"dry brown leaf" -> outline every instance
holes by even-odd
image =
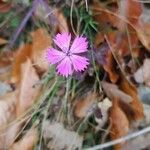
[[[47,145],[49,149],[57,150],[61,150],[63,149],[68,150],[72,150],[81,149],[82,147],[83,137],[79,136],[78,133],[74,132],[75,131],[70,131],[64,128],[62,124],[58,123],[55,123],[51,124],[48,122],[44,122],[43,129],[44,127],[44,134],[43,132],[44,139],[49,139],[48,145]]]
[[[118,49],[119,52],[121,56],[126,56],[126,55],[131,53],[132,50],[132,56],[136,56],[135,57],[139,55],[138,40],[137,34],[136,33],[135,28],[139,23],[139,18],[142,12],[142,6],[141,2],[132,0],[126,0],[124,1],[120,1],[119,7],[118,14],[122,19],[119,20],[118,25],[118,29],[123,32],[126,32],[126,36],[124,33],[123,37],[117,37],[116,35],[116,39],[118,38],[120,42],[120,45],[118,42],[116,49]],[[130,51],[130,47],[132,48]],[[134,30],[133,28],[134,25]],[[129,42],[130,40],[130,44]],[[128,45],[127,43],[128,41]],[[128,21],[125,21],[126,20]]]
[[[13,68],[12,71],[12,76],[11,80],[14,84],[15,83],[20,81],[21,69],[21,64],[25,62],[27,59],[31,57],[32,47],[32,45],[31,44],[27,44],[25,45],[21,45],[21,46],[17,51],[16,53],[15,60],[12,67]]]
[[[32,39],[32,43],[30,44],[25,44],[20,47],[17,51],[15,58],[15,61],[13,65],[12,77],[11,81],[15,83],[18,83],[20,80],[21,68],[21,64],[24,63],[29,57],[33,62],[34,64],[37,68],[39,72],[40,73],[48,70],[48,64],[45,58],[45,52],[48,47],[51,46],[51,42],[52,42],[50,37],[47,32],[47,31],[42,28],[40,28],[35,31],[31,33]]]
[[[21,115],[23,113],[32,106],[34,102],[35,102],[40,91],[40,86],[38,85],[35,86],[35,85],[39,80],[39,78],[34,67],[33,66],[30,60],[28,59],[23,65],[22,63],[21,72],[21,81],[20,85],[19,94],[17,102],[17,115]]]
[[[17,142],[13,144],[11,148],[9,149],[12,150],[33,150],[34,147],[37,141],[38,137],[37,130],[35,129],[30,129],[25,135],[24,137],[23,135],[23,138]]]
[[[93,11],[95,20],[99,23],[99,28],[102,29],[102,33],[103,32],[107,33],[106,32],[110,26],[116,27],[118,23],[118,18],[114,16],[112,13],[117,13],[117,7],[114,7],[113,10],[109,10],[105,7],[99,2],[98,1],[94,1],[93,5],[92,6]],[[113,12],[111,13],[108,12]]]
[[[31,33],[32,37],[32,51],[31,58],[33,61],[34,65],[36,65],[40,71],[47,71],[49,66],[49,65],[45,58],[45,53],[47,49],[47,48],[51,46],[52,42],[51,38],[47,31],[41,28],[39,28],[39,29]]]
[[[127,135],[127,134],[129,130],[129,123],[128,119],[125,114],[120,107],[118,101],[119,101],[118,98],[114,98],[113,101],[113,105],[110,109],[110,125],[111,123],[110,136],[112,140],[114,140],[126,135]],[[115,150],[120,150],[122,145],[123,144],[119,144],[115,145]]]
[[[143,119],[144,115],[143,110],[143,106],[139,98],[136,87],[133,84],[126,80],[126,78],[122,76],[119,84],[120,89],[127,94],[132,97],[132,101],[131,101],[130,105],[132,109],[132,113],[133,112],[135,113],[130,114],[130,111],[128,110],[129,109],[125,110],[126,108],[124,107],[122,107],[126,113],[127,116],[130,121],[141,121],[139,120]]]
[[[117,85],[113,84],[103,81],[102,84],[102,86],[107,96],[111,99],[114,99],[112,98],[117,97],[121,100],[126,103],[130,103],[132,101],[132,97],[120,90]]]
[[[81,118],[85,117],[89,115],[93,109],[93,107],[96,102],[98,98],[96,93],[89,92],[86,96],[84,96],[81,98],[77,99],[77,101],[75,105],[75,115],[80,118]]]
[[[108,51],[106,58],[106,64],[103,65],[103,66],[105,70],[109,75],[109,77],[112,83],[116,83],[119,77],[118,73],[116,71],[115,65],[116,67],[115,62],[115,61],[111,52],[112,51]]]
[[[122,57],[127,55],[131,53],[131,52],[130,48],[131,46],[132,50],[133,56],[137,56],[139,54],[138,41],[138,37],[137,37],[135,29],[131,28],[131,26],[127,26],[128,23],[130,22],[132,25],[138,22],[139,17],[141,13],[141,4],[138,3],[140,2],[135,2],[131,0],[127,0],[125,1],[121,1],[118,9],[117,7],[118,3],[113,3],[117,5],[116,6],[113,10],[109,10],[105,7],[100,4],[100,2],[98,3],[99,2],[94,3],[93,8],[93,10],[95,14],[95,20],[99,23],[99,27],[101,32],[99,33],[98,34],[96,38],[96,45],[100,44],[101,40],[103,36],[103,35],[100,34],[107,34],[109,39],[110,44],[113,48],[116,51],[113,53],[116,53],[117,59],[122,60]],[[111,29],[111,26],[116,27],[120,30],[120,32],[116,32],[116,31]],[[128,9],[129,6],[132,9]],[[129,48],[129,43],[130,45],[130,47]],[[97,38],[101,37],[100,38],[100,39]],[[130,41],[130,43],[129,42],[127,41]],[[127,4],[127,8],[126,6]],[[134,9],[134,13],[133,11]],[[127,33],[128,31],[128,35]]]

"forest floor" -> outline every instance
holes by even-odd
[[[150,1],[130,0],[56,0],[52,1],[48,0],[35,0],[31,1],[27,0],[0,0],[0,136],[0,150],[10,149],[11,150],[30,150],[34,149],[43,150],[73,150],[80,149],[97,150],[101,149],[130,150],[135,150],[150,149],[150,48]]]

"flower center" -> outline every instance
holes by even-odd
[[[71,56],[71,54],[69,50],[66,52],[67,57],[68,56]]]

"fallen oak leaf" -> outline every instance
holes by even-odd
[[[132,121],[133,121],[133,117],[135,114],[136,113],[134,107],[133,109],[131,104],[133,100],[133,97],[132,97],[120,89],[119,89],[117,85],[108,83],[104,81],[102,82],[102,86],[107,96],[111,99],[118,98],[119,102],[118,100],[118,104],[119,106],[126,115],[129,120]]]
[[[107,42],[103,42],[105,43],[101,44],[101,46],[98,45],[101,43],[96,43],[97,47],[95,51],[95,56],[96,60],[100,66],[101,65],[102,65],[104,69],[108,74],[111,81],[113,83],[117,82],[118,78],[119,80],[119,74],[118,76],[117,70],[115,66],[116,66],[116,62],[111,51],[109,46]]]
[[[93,10],[95,13],[95,19],[99,24],[100,32],[99,34],[98,32],[98,36],[101,32],[101,34],[107,34],[109,38],[110,35],[112,37],[108,39],[110,40],[111,46],[113,46],[116,52],[114,53],[118,54],[118,59],[131,53],[131,49],[127,43],[126,45],[127,41],[132,47],[134,57],[135,56],[137,56],[139,51],[138,44],[138,38],[136,34],[135,28],[131,21],[136,22],[135,20],[138,20],[139,14],[142,11],[134,10],[138,12],[134,13],[131,16],[131,10],[127,10],[129,14],[126,14],[125,10],[123,12],[123,9],[127,8],[122,4],[123,2],[127,5],[129,5],[129,4],[134,8],[131,4],[135,2],[129,2],[133,0],[128,0],[126,1],[121,1],[119,7],[120,8],[116,7],[115,10],[109,10],[105,7],[100,5],[100,3],[96,2],[94,5]],[[115,32],[117,31],[111,28],[114,27],[120,31],[121,32]],[[98,41],[102,41],[100,40],[96,40],[96,44],[97,42]],[[105,28],[102,31],[101,30],[101,28]],[[101,39],[104,36],[100,36],[100,38]],[[107,16],[108,17],[103,17],[103,16]],[[117,3],[114,4],[118,5]],[[140,8],[141,6],[137,7]],[[122,6],[124,8],[122,9]],[[125,15],[126,17],[123,16]],[[130,26],[125,26],[128,25]],[[104,22],[104,26],[103,24]],[[130,44],[129,42],[130,40]],[[127,16],[128,15],[130,16]],[[112,19],[109,19],[110,18]]]
[[[115,63],[116,63],[113,56],[111,51],[108,51],[106,58],[106,62],[103,66],[105,71],[109,74],[109,77],[112,83],[116,83],[119,78],[119,76],[117,72],[116,71],[115,65],[116,67]]]
[[[31,57],[32,47],[32,45],[30,44],[24,44],[26,45],[21,45],[19,49],[17,51],[15,55],[14,61],[15,60],[12,67],[12,73],[11,82],[16,83],[20,82],[21,78],[20,80],[21,76],[20,78],[21,72],[21,64],[25,62],[27,59]]]
[[[112,140],[114,140],[124,136],[128,134],[129,130],[129,123],[128,119],[125,114],[120,107],[118,101],[119,103],[119,99],[117,98],[115,98],[112,100],[113,104],[111,108],[110,107],[109,119],[111,127],[110,132],[110,136]],[[124,143],[123,144],[119,144],[115,145],[115,150],[120,150],[122,146]]]
[[[25,62],[27,59],[31,59],[39,72],[40,73],[48,70],[48,64],[46,60],[45,59],[45,52],[47,48],[51,45],[51,39],[47,32],[42,28],[40,28],[35,31],[31,33],[32,39],[32,43],[30,44],[25,44],[20,46],[16,53],[15,60],[12,67],[12,76],[11,81],[14,83],[19,83],[20,81],[21,68],[21,64]]]
[[[21,115],[22,114],[33,105],[34,102],[36,101],[37,97],[39,94],[41,87],[40,85],[34,87],[35,84],[39,81],[39,77],[36,72],[36,71],[31,62],[32,61],[28,59],[23,65],[22,63],[21,72],[21,80],[20,84],[18,97],[17,102],[17,116]]]
[[[131,83],[122,75],[120,79],[119,86],[120,89],[127,94],[132,97],[132,101],[131,101],[130,105],[134,113],[130,114],[130,113],[127,108],[127,110],[124,109],[124,111],[125,111],[128,118],[131,122],[135,121],[139,121],[143,119],[144,115],[143,110],[143,106],[139,98],[136,87]],[[126,107],[122,107],[122,109],[124,108]]]

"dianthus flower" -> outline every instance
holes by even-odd
[[[71,44],[71,34],[67,33],[59,33],[55,36],[54,41],[55,45],[56,43],[57,49],[53,48],[48,48],[47,51],[46,55],[47,59],[50,64],[56,64],[57,73],[63,76],[68,77],[68,76],[73,74],[74,71],[79,72],[84,71],[89,63],[89,60],[85,57],[83,55],[86,51],[87,53],[88,43],[85,37],[79,36],[77,36]],[[82,57],[81,55],[82,53]]]

